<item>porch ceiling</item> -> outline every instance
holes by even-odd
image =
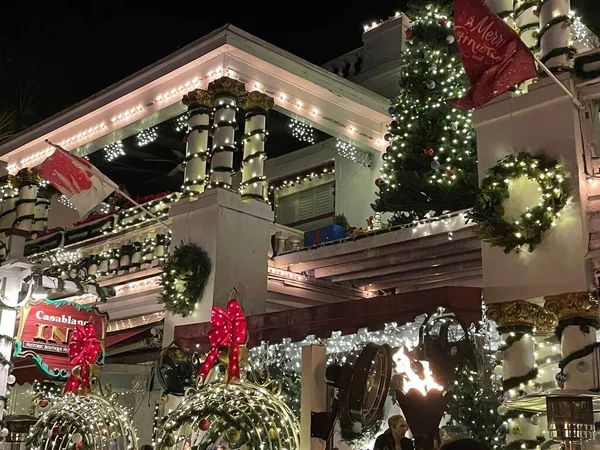
[[[116,138],[115,131],[121,139],[184,111],[184,107],[180,100],[184,93],[195,88],[206,89],[209,83],[220,76],[226,75],[244,82],[248,91],[260,90],[274,97],[277,110],[293,117],[310,121],[313,125],[334,136],[340,136],[372,151],[383,151],[385,147],[383,138],[389,118],[387,111],[389,100],[316,66],[232,26],[227,25],[124,80],[31,128],[0,145],[0,159],[7,161],[10,170],[38,165],[47,155],[48,147],[43,140],[48,139],[85,154],[102,147]]]
[[[367,291],[374,291],[394,289],[396,293],[416,291],[444,286],[463,286],[480,287],[482,282],[481,244],[473,225],[466,225],[462,214],[457,214],[447,218],[397,230],[311,249],[284,254],[274,258],[274,267],[288,270],[295,273],[313,276],[317,279],[340,283]]]

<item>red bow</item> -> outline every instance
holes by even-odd
[[[68,351],[69,360],[70,364],[75,366],[72,373],[67,381],[64,390],[66,392],[72,392],[76,394],[81,390],[84,394],[91,391],[91,372],[90,367],[97,359],[100,348],[100,343],[97,338],[96,330],[93,324],[89,323],[84,326],[78,325],[72,333],[69,340]]]
[[[210,323],[212,327],[208,334],[211,350],[206,359],[200,368],[199,375],[204,382],[217,357],[219,349],[224,346],[229,346],[230,351],[229,356],[229,363],[227,373],[227,382],[234,378],[239,378],[239,345],[245,344],[247,327],[243,309],[235,299],[229,301],[225,311],[221,307],[213,306],[212,310]]]

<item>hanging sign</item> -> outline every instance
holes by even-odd
[[[31,302],[22,309],[14,355],[16,357],[31,357],[46,374],[53,378],[66,379],[74,366],[69,362],[68,345],[70,336],[77,326],[85,326],[89,323],[94,326],[100,346],[96,363],[102,365],[105,358],[105,342],[108,319],[107,314],[99,312],[93,305],[85,305],[59,300],[50,300],[46,299],[39,302]]]

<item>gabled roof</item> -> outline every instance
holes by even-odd
[[[129,128],[142,129],[152,125],[150,117],[159,112],[173,116],[182,112],[184,108],[180,101],[183,93],[195,88],[205,89],[212,80],[226,75],[244,82],[248,91],[260,90],[274,97],[277,110],[296,118],[303,117],[333,136],[345,135],[364,148],[381,151],[385,149],[383,137],[389,118],[387,111],[389,100],[266,42],[231,25],[226,25],[148,67],[17,135],[0,146],[0,159],[6,161],[13,170],[39,164],[49,150],[44,140],[49,139],[71,149],[89,145],[95,147],[103,145],[101,137],[108,137],[116,131]]]

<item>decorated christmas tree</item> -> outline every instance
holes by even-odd
[[[463,97],[468,87],[455,40],[451,16],[452,0],[413,0],[409,5],[407,14],[413,24],[406,32],[406,49],[401,67],[400,92],[390,109],[391,121],[386,139],[389,143],[384,158],[381,177],[375,182],[379,188],[378,197],[372,206],[375,211],[393,213],[391,224],[402,224],[473,206],[478,186],[476,151],[476,141],[470,112],[455,109],[447,103],[447,99]]]

